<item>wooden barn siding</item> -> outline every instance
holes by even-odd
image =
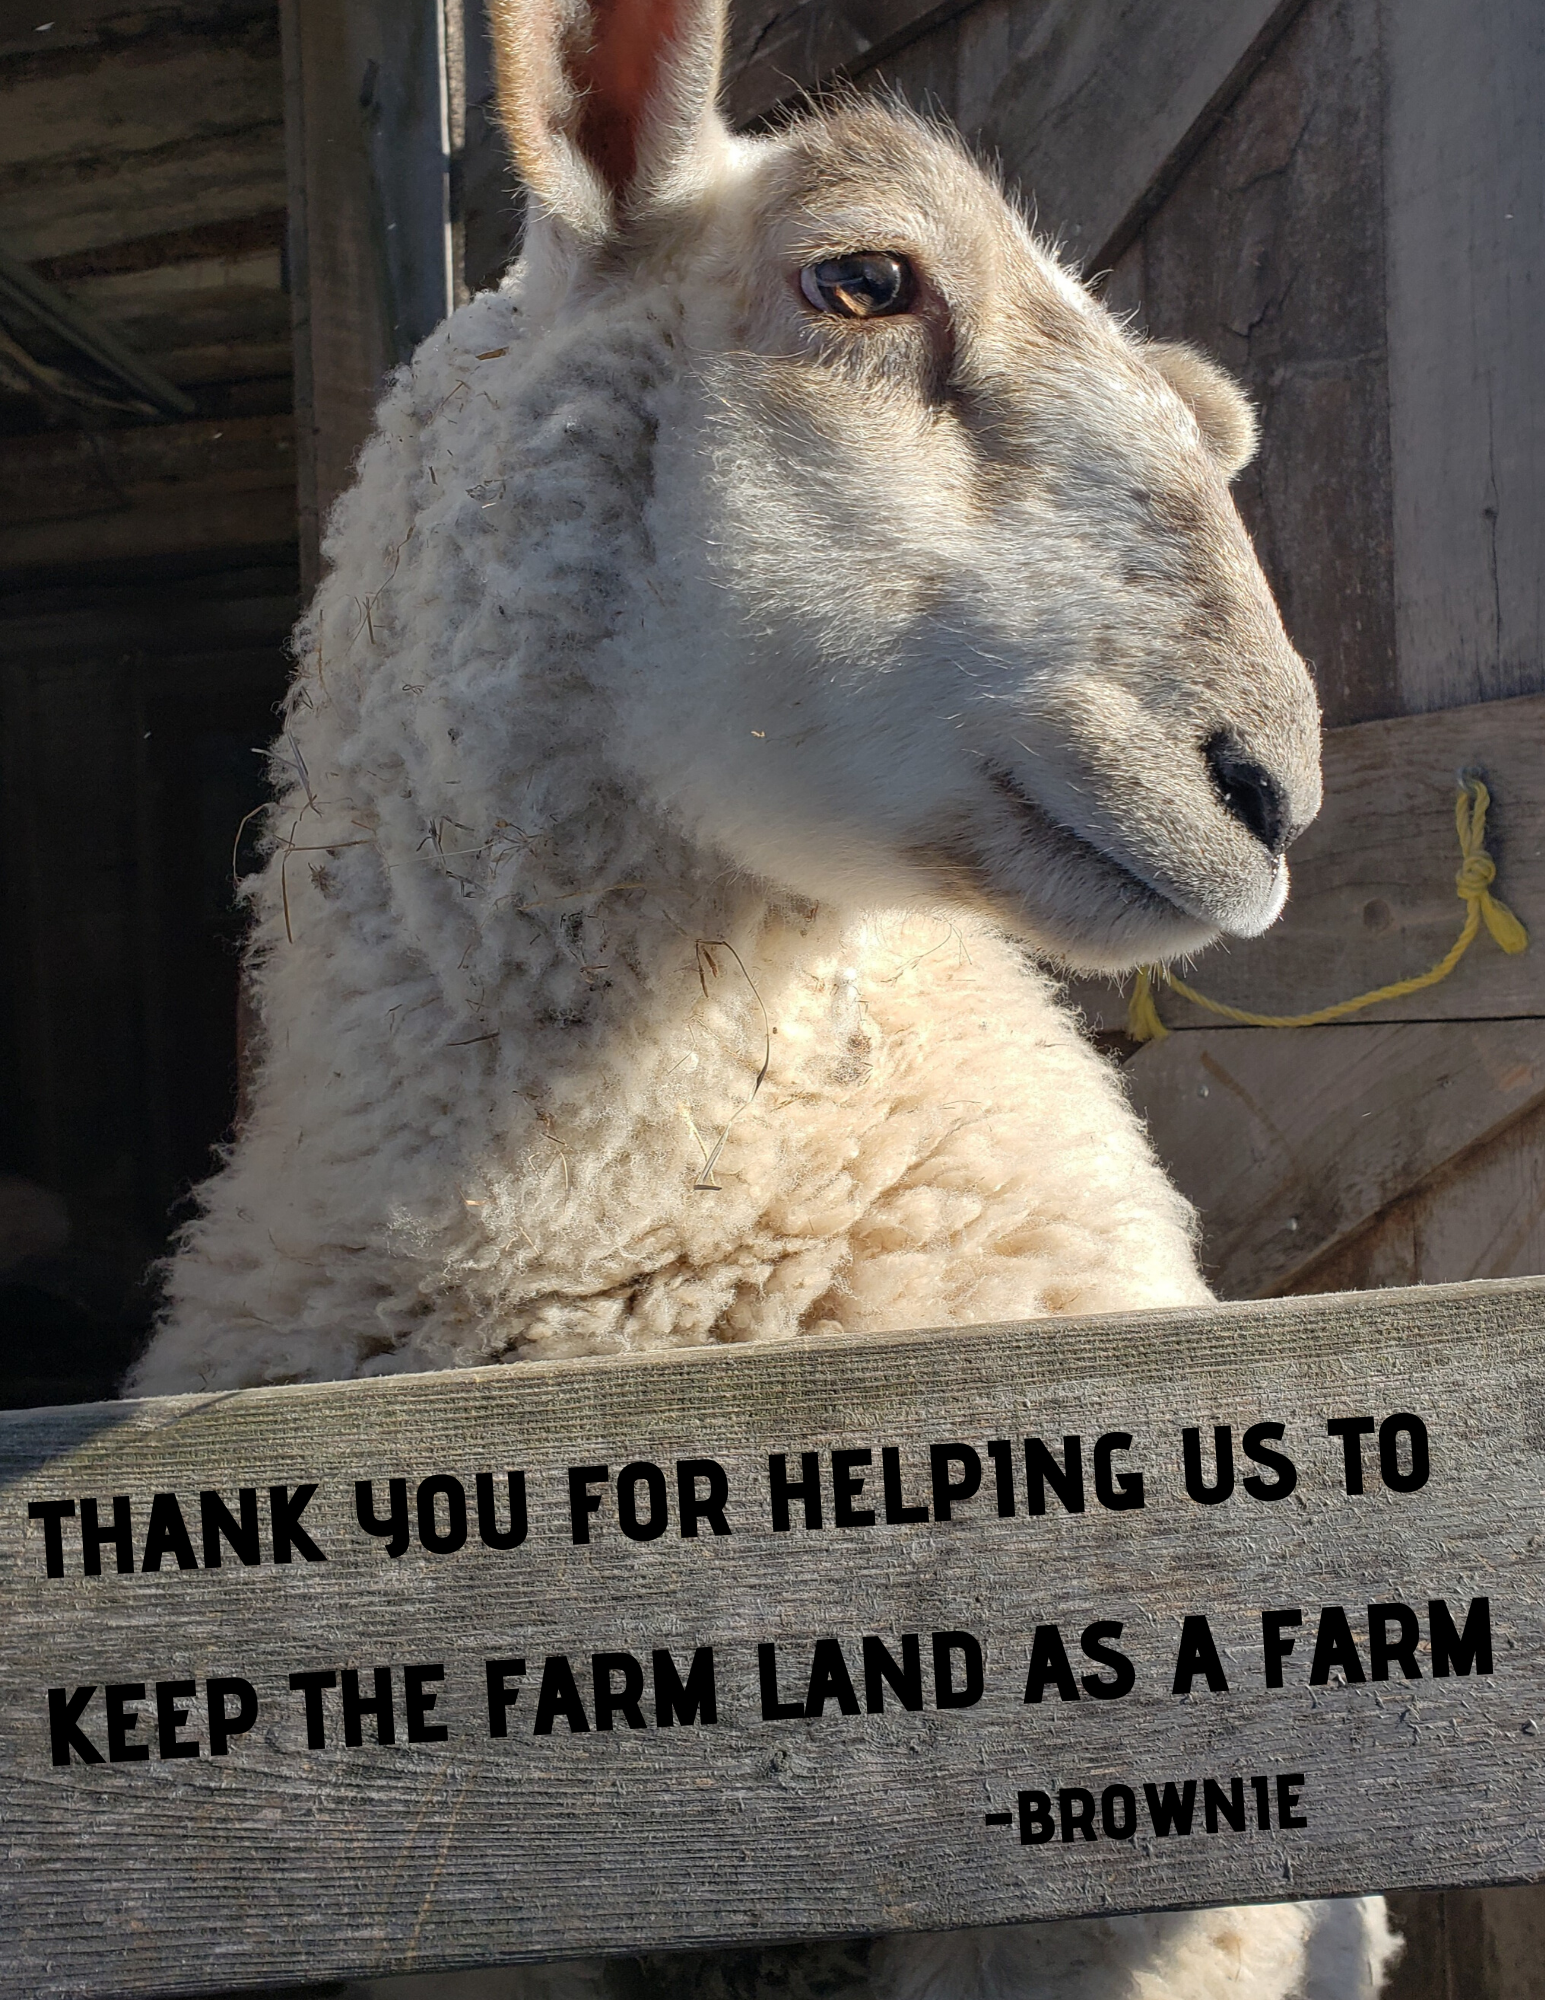
[[[195,0],[134,10],[111,0],[70,9],[45,34],[0,29],[0,241],[192,395],[198,410],[191,423],[148,426],[99,418],[92,430],[35,430],[39,414],[16,397],[0,397],[0,586],[16,586],[67,563],[143,560],[286,546],[295,540],[289,308],[282,260],[285,191],[281,51],[274,0]]]
[[[291,261],[293,274],[302,565],[308,588],[314,581],[318,527],[349,480],[385,378],[445,316],[455,302],[443,18],[439,0],[282,0]]]
[[[1240,370],[1263,406],[1263,458],[1241,482],[1242,498],[1294,635],[1315,663],[1330,721],[1438,714],[1379,726],[1388,744],[1361,802],[1352,783],[1310,838],[1351,884],[1361,864],[1370,897],[1405,874],[1368,851],[1367,822],[1411,797],[1413,834],[1441,891],[1451,857],[1422,801],[1454,766],[1475,762],[1493,773],[1497,853],[1523,907],[1538,901],[1529,879],[1544,806],[1537,792],[1538,723],[1475,754],[1477,699],[1545,690],[1539,607],[1545,464],[1539,441],[1545,371],[1530,312],[1545,242],[1545,176],[1525,119],[1545,77],[1545,17],[1525,9],[1428,6],[1385,10],[1313,0],[1112,276],[1111,295],[1159,336],[1193,338]],[[1336,1178],[1355,1237],[1304,1230],[1298,1263],[1235,1261],[1233,1290],[1294,1285],[1333,1252],[1338,1284],[1438,1281],[1487,1269],[1540,1270],[1541,1230],[1528,1205],[1542,1169],[1539,1122],[1523,1117],[1441,1154],[1431,1095],[1454,1069],[1436,1022],[1515,1015],[1543,1042],[1545,912],[1529,908],[1536,950],[1509,962],[1487,940],[1453,982],[1393,1009],[1414,1025],[1391,1049],[1384,1086],[1426,1130],[1426,1153],[1407,1184],[1386,1172],[1390,1213],[1355,1215],[1353,1155],[1323,1129],[1279,1215],[1315,1207],[1316,1175]],[[1169,1002],[1165,1014],[1209,1041],[1224,1031],[1234,1092],[1185,1103],[1181,1091],[1196,1059],[1181,1046],[1142,1053],[1133,1074],[1192,1193],[1221,1195],[1206,1179],[1262,1129],[1245,1101],[1268,1104],[1285,1062],[1307,1076],[1339,1067],[1337,1035],[1368,1036],[1363,1024],[1300,1031],[1290,1059],[1276,1030],[1225,1029]],[[1254,1009],[1297,1012],[1422,967],[1443,949],[1438,935],[1364,933],[1336,959],[1316,935],[1288,967],[1289,921],[1280,939],[1198,963],[1196,983]],[[1477,1026],[1477,1059],[1504,1070],[1506,1028]],[[1433,1216],[1439,1174],[1450,1227],[1415,1227],[1417,1209]],[[1506,1226],[1492,1227],[1499,1178],[1515,1190]]]
[[[1539,329],[1545,302],[1545,158],[1540,107],[1545,85],[1545,11],[1533,0],[1491,0],[1466,6],[1447,0],[1387,0],[1380,13],[1387,65],[1388,121],[1385,197],[1397,657],[1402,711],[1434,709],[1545,689],[1545,352]]]
[[[10,251],[30,263],[142,237],[150,220],[158,231],[185,229],[281,210],[285,201],[277,26],[273,5],[251,0],[128,9],[121,2],[92,9],[91,32],[68,43],[53,39],[68,22],[26,38],[8,34],[0,44],[0,214]]]
[[[287,674],[282,642],[296,610],[296,519],[281,51],[275,0],[67,0],[0,19],[0,241],[189,393],[197,407],[189,422],[145,423],[109,416],[52,425],[28,398],[0,395],[0,882],[8,967],[0,1043],[0,1169],[42,1181],[66,1197],[73,1235],[63,1250],[0,1274],[0,1400],[29,1404],[112,1394],[144,1318],[146,1263],[164,1247],[172,1206],[230,1119],[234,1058],[235,928],[227,881],[236,822],[259,794],[259,760]]]

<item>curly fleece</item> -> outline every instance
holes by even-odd
[[[259,1060],[244,1127],[167,1276],[167,1321],[133,1380],[143,1393],[910,1325],[962,1323],[1201,1301],[1188,1209],[1163,1176],[1110,1066],[1085,1043],[1042,972],[986,922],[963,914],[817,908],[728,870],[629,786],[604,686],[586,670],[610,568],[642,558],[628,475],[669,357],[646,314],[607,333],[620,381],[560,353],[530,373],[477,358],[522,341],[519,286],[463,307],[397,380],[326,544],[331,573],[296,641],[299,667],[273,766],[280,786],[269,859],[252,887]]]

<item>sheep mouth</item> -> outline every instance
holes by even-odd
[[[987,767],[986,776],[996,791],[1023,817],[1031,822],[1037,845],[1086,866],[1092,859],[1108,882],[1135,911],[1149,917],[1179,919],[1191,925],[1198,921],[1195,913],[1074,828],[1054,818],[1001,767]]]

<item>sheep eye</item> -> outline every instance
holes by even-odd
[[[848,319],[868,319],[904,313],[910,308],[915,290],[914,274],[908,260],[890,253],[861,252],[814,262],[801,270],[800,283],[804,298],[818,310]]]

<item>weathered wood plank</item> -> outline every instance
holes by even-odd
[[[220,135],[273,126],[281,112],[279,50],[270,24],[266,35],[232,38],[178,36],[136,51],[139,61],[68,61],[45,68],[23,69],[11,79],[0,71],[0,169],[29,168],[33,174],[67,168],[79,174],[132,164],[136,155],[161,152]]]
[[[24,322],[40,329],[52,345],[62,346],[77,365],[83,360],[120,403],[141,416],[191,418],[194,404],[131,346],[127,346],[112,328],[56,286],[37,276],[29,267],[0,247],[0,303],[12,317],[19,312]]]
[[[1325,803],[1320,817],[1291,851],[1292,889],[1283,919],[1261,938],[1214,948],[1187,973],[1188,983],[1221,1002],[1264,1013],[1301,1014],[1425,970],[1442,957],[1457,936],[1466,911],[1453,886],[1460,859],[1453,820],[1457,771],[1480,770],[1493,793],[1486,840],[1499,868],[1497,891],[1531,931],[1531,950],[1507,957],[1484,931],[1454,973],[1440,985],[1355,1016],[1360,1022],[1479,1019],[1545,1015],[1545,697],[1522,698],[1330,730],[1324,741]],[[1125,986],[1094,979],[1075,982],[1070,991],[1093,1025],[1111,1030],[1125,1023]],[[1228,1025],[1166,991],[1159,1004],[1167,1026],[1216,1029]]]
[[[139,554],[261,546],[293,542],[295,532],[293,425],[287,414],[115,429],[99,433],[49,432],[10,441],[0,471],[0,568],[17,571],[85,558],[98,561]]]
[[[186,35],[136,42],[133,61],[67,59],[58,63],[0,65],[0,196],[7,246],[25,261],[62,255],[143,235],[150,217],[162,231],[193,227],[271,211],[285,205],[279,48],[269,21],[258,19],[243,33],[206,39]]]
[[[1545,302],[1545,13],[1531,0],[1497,0],[1483,8],[1454,7],[1449,0],[1412,0],[1381,12],[1388,76],[1385,211],[1397,649],[1402,708],[1418,710],[1545,689],[1545,593],[1538,554],[1545,535],[1545,353],[1537,332]]]
[[[1332,1250],[1398,1198],[1420,1187],[1464,1151],[1483,1144],[1545,1099],[1545,1036],[1535,1020],[1322,1027],[1299,1030],[1194,1030],[1146,1046],[1129,1066],[1132,1093],[1168,1169],[1202,1213],[1205,1268],[1224,1296],[1253,1297],[1288,1289],[1303,1269]]]
[[[283,286],[281,254],[277,246],[230,257],[180,260],[153,267],[75,279],[64,287],[72,300],[124,333],[138,351],[165,367],[165,354],[218,344],[227,347],[235,359],[245,345],[265,349],[281,337],[288,346],[290,305]]]
[[[166,503],[89,517],[89,528],[81,521],[48,521],[0,535],[0,581],[8,589],[90,564],[146,564],[162,559],[185,564],[188,558],[261,556],[279,558],[296,544],[296,514],[293,480],[276,483],[266,477],[246,486],[203,494],[192,482]]]
[[[38,176],[25,166],[0,173],[0,200],[4,207],[6,243],[13,253],[28,260],[77,252],[131,238],[142,232],[147,213],[175,229],[239,220],[285,201],[285,187],[279,125],[277,121],[240,136],[216,136],[190,143],[174,154],[146,156],[105,181],[84,171]]]
[[[214,1984],[501,1962],[566,1949],[631,1950],[1542,1875],[1539,1737],[1524,1732],[1545,1699],[1545,1586],[1535,1533],[1545,1488],[1536,1409],[1545,1361],[1545,1286],[1526,1283],[741,1349],[38,1411],[0,1419],[0,1795],[11,1865],[0,1953],[10,1985],[38,1996],[207,1991]],[[1294,1472],[1253,1459],[1254,1487],[1211,1500],[1218,1426],[1261,1423]],[[1083,1513],[1052,1496],[1030,1513],[1024,1436],[1100,1476]],[[1212,1777],[1237,1816],[1154,1837],[1164,1788]],[[1060,1840],[1057,1822],[1085,1795],[1142,1837]],[[818,1529],[795,1493],[781,1532],[771,1495],[810,1469],[823,1497]],[[204,1567],[201,1491],[221,1494],[230,1526],[209,1515],[222,1566]],[[524,1473],[527,1537],[505,1548],[512,1471]],[[1375,1671],[1370,1626],[1415,1645]],[[1048,1625],[1108,1698],[1063,1671]],[[1361,1445],[1327,1429],[1346,1416],[1372,1424]],[[499,1508],[480,1518],[473,1488],[482,1470]],[[1185,1472],[1187,1427],[1207,1448]]]
[[[838,76],[858,76],[924,33],[966,11],[976,0],[823,0],[796,0],[792,6],[775,0],[750,0],[732,8],[725,64],[725,110],[735,124],[747,125],[802,92]]]
[[[1495,1138],[1465,1153],[1420,1189],[1403,1194],[1331,1253],[1294,1275],[1295,1293],[1321,1292],[1545,1273],[1545,1105],[1539,1105],[1503,1129]]]
[[[19,58],[33,65],[61,52],[109,48],[119,52],[132,47],[138,54],[146,44],[165,37],[169,31],[184,33],[223,28],[227,35],[238,25],[261,30],[272,21],[272,0],[163,0],[153,7],[116,0],[59,0],[42,11],[32,6],[7,6],[0,16],[0,61]]]
[[[1040,224],[1091,270],[1117,257],[1160,202],[1298,10],[1303,0],[1194,0],[1183,8],[1162,0],[981,0],[970,11],[923,36],[883,63],[883,75],[914,101],[930,100],[957,122],[970,141],[999,158],[1007,177],[1033,199]]]
[[[316,579],[318,525],[349,481],[355,456],[367,437],[383,379],[449,311],[453,301],[448,122],[440,0],[390,4],[383,0],[282,0],[286,117],[302,565],[308,588]]]
[[[1545,1897],[1538,1886],[1495,1889],[1452,1891],[1440,1896],[1400,1896],[1392,1898],[1392,1914],[1408,1945],[1384,1989],[1383,2000],[1538,2000],[1541,1962],[1545,1957]]]

